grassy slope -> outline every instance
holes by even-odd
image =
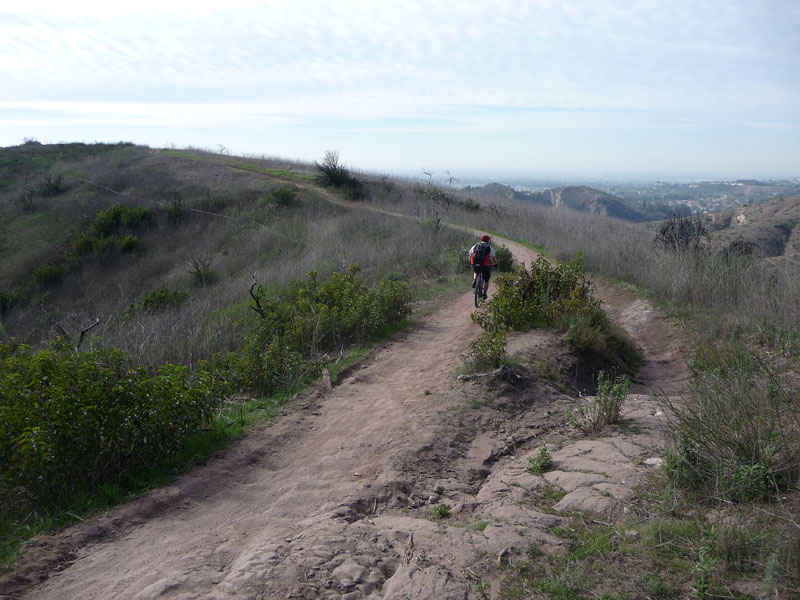
[[[49,166],[34,160],[24,173],[12,173],[0,195],[2,246],[0,250],[0,278],[5,289],[16,289],[19,301],[4,315],[0,333],[38,346],[42,340],[67,333],[77,340],[79,332],[98,317],[101,324],[88,336],[84,347],[98,342],[127,350],[152,367],[169,361],[191,365],[218,352],[235,351],[241,343],[238,327],[241,319],[253,318],[248,291],[254,276],[271,292],[315,269],[324,276],[358,262],[367,281],[374,284],[387,273],[413,275],[429,296],[451,283],[459,269],[451,251],[468,243],[464,235],[449,230],[431,234],[416,224],[415,244],[408,246],[409,220],[349,209],[321,200],[315,191],[296,188],[291,181],[307,183],[311,178],[311,167],[284,161],[233,158],[192,151],[159,151],[127,146],[110,149],[106,156],[78,156],[60,166],[67,175],[62,191],[50,197],[36,193],[32,206],[22,206],[14,200],[30,179],[44,176]],[[273,416],[286,399],[281,396],[256,400],[224,411],[210,429],[193,437],[185,451],[171,463],[103,487],[99,496],[78,499],[62,513],[43,515],[11,533],[2,555],[12,556],[20,539],[73,520],[72,514],[89,514],[170,478],[187,460],[201,458],[244,430],[252,420]],[[129,255],[116,250],[105,256],[77,256],[71,246],[76,233],[86,231],[97,213],[116,203],[145,207],[152,213],[152,225],[134,232],[141,242],[141,251]],[[163,289],[184,292],[188,297],[181,305],[122,319],[124,312],[148,293]],[[46,287],[34,284],[31,279],[35,267],[55,263],[64,265],[69,271],[62,283]],[[205,258],[212,275],[210,284],[198,285],[192,273],[192,259]],[[368,343],[344,361],[343,368],[370,347]],[[179,218],[169,219],[169,210],[181,207]],[[279,188],[292,191],[288,196],[273,193]]]
[[[65,191],[53,197],[37,197],[33,209],[25,210],[12,202],[22,179],[0,195],[2,245],[0,249],[0,289],[23,289],[26,297],[3,319],[7,335],[33,341],[49,336],[56,321],[73,334],[99,317],[103,325],[95,331],[108,343],[161,360],[190,363],[236,343],[230,320],[241,311],[255,272],[258,282],[280,287],[312,270],[326,274],[356,262],[372,284],[388,271],[413,273],[430,261],[429,276],[447,269],[445,249],[465,244],[464,235],[448,231],[430,235],[418,225],[417,243],[406,248],[405,238],[410,234],[408,221],[385,215],[354,211],[320,200],[314,191],[294,188],[291,181],[308,182],[312,172],[309,166],[275,160],[242,159],[191,151],[155,151],[128,147],[123,161],[115,155],[108,160],[93,158],[66,165],[70,173]],[[135,232],[141,243],[141,253],[75,257],[70,245],[77,231],[86,230],[95,214],[115,203],[148,208],[153,216],[153,226]],[[167,314],[150,315],[123,326],[116,318],[143,295],[164,288],[187,292],[189,299],[182,307]],[[31,283],[33,269],[54,262],[70,267],[63,284],[48,290]],[[192,264],[198,257],[208,260],[214,277],[212,285],[194,286]],[[272,194],[277,187],[292,187],[295,198],[286,204],[276,201]],[[185,214],[173,223],[166,214],[179,201]],[[45,311],[31,310],[30,302],[46,294]],[[176,331],[174,339],[163,339],[167,331]]]

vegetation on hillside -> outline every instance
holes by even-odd
[[[471,354],[474,362],[495,366],[502,354],[501,342],[509,331],[522,331],[537,327],[554,328],[562,332],[567,345],[580,356],[620,372],[633,373],[639,361],[638,350],[625,333],[612,323],[593,292],[593,284],[584,275],[580,255],[572,261],[553,265],[542,256],[527,269],[523,264],[514,273],[496,278],[497,291],[484,311],[476,311],[471,318],[487,332],[472,345]]]
[[[350,172],[333,152],[319,165],[302,165],[273,159],[235,158],[196,151],[156,151],[128,145],[28,145],[0,151],[0,391],[1,494],[4,535],[20,537],[19,523],[29,514],[43,517],[77,500],[61,471],[103,491],[118,486],[133,464],[148,466],[182,451],[199,429],[219,431],[213,422],[231,406],[243,411],[244,397],[266,406],[263,397],[319,371],[328,359],[407,315],[414,288],[459,272],[471,237],[444,225],[455,223],[504,234],[545,248],[563,261],[554,266],[543,260],[498,279],[495,299],[476,318],[486,329],[472,356],[494,366],[503,360],[507,332],[528,327],[557,328],[574,352],[598,355],[627,372],[636,364],[635,352],[603,312],[584,269],[636,284],[687,324],[695,346],[690,397],[663,401],[669,425],[664,474],[641,490],[624,534],[602,524],[582,522],[563,534],[570,544],[566,558],[545,564],[535,556],[516,564],[503,592],[508,597],[586,597],[604,589],[601,574],[624,567],[645,573],[628,587],[629,597],[708,597],[730,591],[730,582],[749,577],[776,594],[800,590],[800,536],[798,532],[800,399],[795,380],[800,348],[800,274],[792,263],[764,262],[751,253],[728,251],[701,243],[656,244],[655,230],[572,211],[468,197],[424,179],[413,182]],[[308,182],[325,177],[328,192],[410,216],[406,218],[345,208],[322,200]],[[603,374],[601,385],[614,402],[624,395],[625,380]],[[63,434],[75,423],[81,428],[80,440]],[[162,421],[184,423],[173,432],[158,424]]]
[[[50,522],[50,514],[82,513],[100,497],[119,498],[142,485],[139,476],[202,455],[235,430],[230,410],[265,406],[315,375],[330,361],[338,360],[350,347],[402,322],[410,313],[417,287],[448,277],[460,270],[456,257],[469,238],[455,231],[437,231],[391,216],[350,211],[320,199],[315,191],[283,180],[285,174],[301,170],[294,164],[238,158],[233,166],[203,153],[172,154],[121,144],[102,155],[62,153],[64,180],[59,196],[40,197],[32,208],[13,201],[27,180],[51,165],[32,163],[25,173],[11,173],[0,196],[0,268],[2,323],[0,327],[0,435],[2,535],[14,539]]]

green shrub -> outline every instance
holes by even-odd
[[[593,314],[600,310],[600,301],[593,297],[593,285],[584,276],[579,258],[572,262],[552,265],[541,256],[531,267],[530,271],[523,266],[514,274],[497,278],[497,292],[489,305],[492,310],[477,315],[476,321],[486,328],[516,330],[526,330],[534,327],[553,326],[566,329],[571,317],[578,314],[587,313]]]
[[[299,381],[304,375],[314,375],[319,371],[321,358],[328,352],[336,351],[352,343],[362,341],[385,327],[401,320],[409,314],[413,300],[413,288],[407,282],[383,280],[377,289],[369,288],[360,277],[358,266],[351,266],[346,273],[333,273],[328,280],[319,280],[316,272],[309,273],[307,280],[294,282],[276,296],[268,297],[259,290],[254,292],[254,307],[258,315],[256,319],[245,324],[242,353],[228,359],[233,378],[240,386],[251,387],[263,394]]]
[[[91,233],[84,232],[78,234],[73,241],[72,246],[77,255],[85,255],[93,252],[95,239]]]
[[[602,370],[598,372],[597,383],[597,391],[594,398],[582,401],[578,406],[573,416],[575,424],[586,433],[595,434],[608,424],[619,424],[621,416],[621,410],[629,390],[630,382],[625,376],[617,376],[613,380]]]
[[[339,188],[347,185],[350,180],[350,173],[339,161],[338,151],[326,151],[322,163],[315,163],[318,171],[317,181],[322,185],[335,187]]]
[[[52,265],[46,265],[35,269],[32,276],[34,281],[41,286],[47,287],[56,285],[62,281],[67,271],[63,266],[51,264]]]
[[[674,401],[664,396],[662,400],[669,418],[667,432],[670,443],[665,455],[664,468],[678,486],[692,493],[715,494],[732,501],[745,501],[770,497],[800,477],[800,402],[796,391],[761,357],[738,342],[721,347],[705,346],[695,354],[691,364],[690,400]]]
[[[121,315],[124,321],[140,314],[151,314],[161,312],[181,305],[188,297],[188,293],[178,290],[161,289],[145,294],[140,300],[130,305]]]
[[[381,321],[386,324],[391,324],[400,322],[408,316],[411,312],[415,290],[413,284],[405,280],[393,277],[394,274],[390,273],[385,276],[380,282],[378,292],[379,305],[378,308]]]
[[[532,473],[539,475],[551,469],[553,465],[553,461],[552,456],[547,449],[544,445],[539,447],[538,453],[528,457],[528,465],[527,470]]]
[[[334,151],[327,151],[322,163],[315,163],[318,171],[316,182],[323,186],[336,188],[344,192],[347,197],[353,200],[360,200],[365,197],[366,191],[362,182],[351,175],[348,169],[342,165],[339,161],[338,153]]]
[[[117,203],[96,214],[86,235],[93,238],[111,237],[120,232],[127,230],[134,231],[139,230],[152,222],[152,215],[147,207],[139,206],[131,208],[119,203]]]
[[[134,253],[140,251],[142,248],[141,242],[139,240],[136,236],[128,234],[121,239],[119,243],[120,250],[126,253]]]
[[[96,214],[90,227],[90,234],[96,238],[109,237],[116,233],[120,228],[122,224],[122,216],[127,210],[124,205],[118,203]]]
[[[466,364],[474,371],[479,372],[499,368],[504,362],[506,355],[507,334],[501,330],[499,331],[483,331],[479,337],[470,344],[470,348],[467,354],[463,359]]]
[[[504,245],[494,250],[498,261],[497,270],[501,272],[509,272],[514,270],[514,262],[512,252]]]
[[[189,436],[211,417],[216,401],[212,375],[202,368],[192,373],[185,367],[165,365],[153,372],[135,366],[129,356],[118,350],[98,350],[80,353],[64,340],[57,339],[38,352],[24,345],[0,344],[0,495],[21,488],[38,507],[51,506],[123,473],[141,470],[176,452]]]
[[[482,209],[480,203],[472,199],[468,199],[462,202],[462,208],[470,212],[478,212]]]
[[[268,196],[268,201],[282,207],[287,208],[297,205],[297,192],[298,188],[294,185],[287,184],[278,186],[272,189]]]
[[[114,239],[111,237],[94,237],[92,240],[92,248],[93,252],[97,258],[104,259],[109,257],[114,253],[115,247]]]
[[[152,224],[152,214],[148,208],[141,206],[137,206],[135,207],[126,209],[121,216],[121,226],[125,229],[134,231],[142,229]]]
[[[594,297],[594,285],[583,275],[582,257],[578,254],[572,262],[553,265],[541,256],[528,270],[523,264],[514,274],[502,275],[497,278],[497,291],[487,306],[487,310],[473,313],[472,319],[487,331],[501,331],[526,330],[535,327],[554,327],[564,332],[565,341],[576,352],[595,355],[612,366],[627,372],[633,372],[640,359],[638,350],[623,330],[613,324],[602,309],[600,301]]]

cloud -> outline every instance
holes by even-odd
[[[763,2],[699,0],[610,0],[468,1],[457,4],[440,0],[252,1],[248,0],[118,3],[38,1],[0,11],[0,39],[5,40],[0,60],[0,121],[4,126],[90,124],[236,130],[325,126],[326,131],[405,133],[412,135],[515,135],[519,132],[703,130],[727,127],[790,129],[800,121],[800,4],[792,0],[767,0]]]

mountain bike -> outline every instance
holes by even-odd
[[[478,273],[478,274],[475,280],[474,300],[475,308],[479,307],[483,300],[484,279],[482,273]]]

